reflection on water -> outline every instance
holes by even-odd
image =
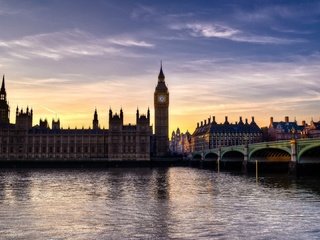
[[[147,239],[151,238],[158,239],[213,239],[317,239],[320,235],[320,179],[308,178],[295,179],[284,175],[268,176],[261,176],[257,184],[254,177],[225,173],[218,173],[206,170],[187,168],[139,168],[125,169],[81,170],[0,170],[0,239]]]

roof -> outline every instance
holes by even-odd
[[[165,76],[162,69],[162,63],[161,66],[160,71],[158,77],[159,81],[164,81],[165,77]]]
[[[193,136],[202,135],[209,133],[261,133],[261,130],[255,122],[248,123],[244,124],[242,122],[240,123],[234,123],[236,124],[230,123],[217,124],[214,122],[196,128],[195,132],[192,134]]]
[[[168,89],[165,83],[165,76],[162,69],[162,63],[161,61],[160,73],[159,71],[158,79],[158,83],[156,87],[156,91],[161,92],[168,92]]]
[[[280,121],[282,122],[273,122],[272,124],[272,128],[280,130],[285,133],[291,133],[294,128],[295,131],[299,131],[303,130],[304,127],[302,126],[300,126],[296,123],[298,122],[286,122]]]
[[[2,83],[1,88],[0,92],[1,90],[1,92],[5,92],[5,76],[3,75]]]

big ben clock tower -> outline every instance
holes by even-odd
[[[169,147],[168,131],[169,123],[168,119],[169,95],[168,89],[165,83],[165,77],[162,68],[162,63],[161,65],[160,72],[158,78],[158,82],[154,94],[155,121],[155,134],[156,146],[155,150],[156,152],[156,156],[164,156],[168,153]]]

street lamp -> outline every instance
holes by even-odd
[[[291,136],[292,134],[291,139],[294,140],[295,140],[295,135],[296,131],[293,126],[291,130]]]

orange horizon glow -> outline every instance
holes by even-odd
[[[70,82],[57,79],[49,79],[38,84],[38,81],[34,80],[27,84],[23,79],[19,80],[12,80],[6,77],[6,83],[7,97],[10,107],[10,122],[14,124],[15,118],[16,106],[25,110],[28,107],[33,109],[33,125],[39,124],[39,119],[47,119],[50,127],[52,119],[60,119],[61,127],[65,129],[68,128],[92,128],[92,121],[95,108],[97,108],[100,128],[108,129],[108,112],[111,106],[113,113],[119,113],[121,107],[124,112],[124,124],[135,124],[136,112],[137,108],[139,108],[140,115],[146,114],[149,106],[151,115],[151,125],[154,126],[154,115],[153,98],[154,90],[157,80],[155,76],[149,76],[145,82],[142,80],[137,81],[142,85],[148,83],[144,89],[140,89],[139,84],[134,86],[128,86],[120,82],[116,81],[111,84],[102,82],[78,84],[75,88]],[[246,103],[218,105],[210,104],[204,106],[200,104],[194,103],[190,100],[189,104],[185,105],[185,99],[188,99],[188,93],[185,95],[179,86],[173,86],[170,90],[170,80],[166,80],[169,87],[170,98],[169,111],[169,135],[179,127],[182,133],[188,131],[193,134],[198,122],[206,120],[215,115],[217,123],[223,123],[227,115],[230,123],[238,122],[240,117],[247,118],[250,124],[252,115],[259,127],[263,127],[268,126],[270,117],[273,116],[275,121],[284,121],[284,116],[289,116],[292,122],[295,118],[300,124],[302,120],[310,121],[311,117],[300,115],[286,114],[274,108],[273,114],[268,107],[268,103],[261,105],[261,109],[253,103]],[[63,85],[63,89],[59,87],[59,84]]]

